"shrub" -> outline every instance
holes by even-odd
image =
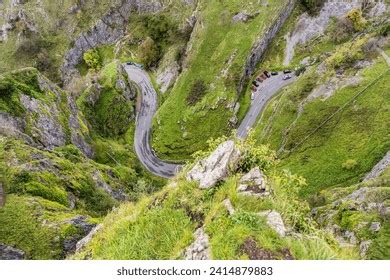
[[[97,50],[91,49],[84,53],[83,58],[85,62],[89,68],[99,70],[101,67],[101,58]]]
[[[254,213],[243,211],[242,212],[241,210],[234,213],[231,218],[233,222],[237,224],[246,226],[252,229],[258,229],[261,223],[260,217]]]
[[[300,0],[300,2],[307,10],[309,14],[315,14],[320,9],[324,2],[325,1],[319,0]]]
[[[173,40],[174,34],[178,33],[177,32],[177,28],[170,20],[167,16],[163,15],[154,15],[152,16],[146,16],[143,22],[144,22],[145,29],[146,28],[149,35],[153,40],[160,43],[166,41],[166,40],[172,38]]]
[[[364,30],[365,27],[367,23],[367,22],[364,18],[361,9],[352,9],[347,15],[347,17],[352,23],[355,30],[356,31],[360,31]]]
[[[330,28],[330,38],[336,43],[340,43],[346,41],[350,35],[354,32],[354,28],[352,23],[348,18],[344,17],[336,19],[333,23]]]
[[[342,164],[343,169],[350,170],[352,170],[356,168],[358,164],[357,160],[349,159]]]
[[[196,80],[191,89],[187,97],[187,103],[190,105],[194,105],[200,101],[206,93],[207,91],[207,86],[203,80]]]
[[[139,57],[142,63],[148,68],[149,68],[155,65],[158,61],[160,57],[160,52],[158,47],[155,42],[151,37],[147,37],[144,41],[139,47],[138,51],[139,53]]]

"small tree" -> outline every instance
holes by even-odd
[[[83,58],[85,62],[89,68],[99,70],[101,67],[101,58],[97,50],[93,49],[91,49],[84,53]]]
[[[149,68],[156,64],[159,59],[159,49],[155,42],[152,38],[148,37],[147,37],[143,43],[139,46],[139,57],[141,61],[145,66]]]

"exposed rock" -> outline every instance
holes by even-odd
[[[75,40],[73,48],[69,50],[65,57],[64,63],[61,69],[62,79],[65,85],[69,85],[73,78],[79,76],[79,73],[76,67],[82,60],[83,54],[90,49],[103,45],[114,43],[124,36],[130,14],[133,11],[140,13],[155,13],[163,8],[162,2],[155,0],[150,1],[142,0],[126,0],[122,2],[121,6],[113,8],[104,16],[98,20],[94,27],[83,33]]]
[[[235,169],[238,162],[240,156],[240,152],[236,149],[234,141],[228,141],[219,145],[217,149],[207,158],[199,161],[192,169],[187,175],[187,180],[194,181],[198,181],[200,184],[200,188],[205,189],[212,187],[219,181],[223,180],[229,175],[231,171]]]
[[[240,12],[233,16],[233,19],[232,19],[234,23],[241,22],[246,22],[250,20],[251,19],[251,15],[245,12]]]
[[[306,13],[302,15],[299,19],[297,23],[294,31],[286,36],[286,45],[285,54],[284,65],[289,65],[294,56],[294,51],[295,47],[299,44],[303,44],[314,38],[323,35],[332,17],[340,17],[345,15],[349,11],[354,8],[357,8],[361,6],[361,1],[327,1],[317,16],[313,17]]]
[[[46,148],[50,150],[60,146],[64,146],[66,143],[66,136],[63,128],[59,119],[59,112],[56,106],[49,106],[43,102],[39,100],[29,96],[21,94],[20,99],[21,104],[26,108],[29,120],[31,120],[30,127],[31,125],[31,135],[35,141],[37,141],[41,144]]]
[[[366,176],[363,181],[367,181],[375,178],[380,176],[386,168],[390,166],[390,151],[389,151],[382,160],[377,163],[374,167]]]
[[[305,104],[310,102],[320,97],[322,101],[326,100],[332,96],[338,90],[351,86],[357,86],[361,83],[361,79],[359,76],[345,77],[341,77],[335,77],[330,79],[324,83],[316,87],[303,102],[303,104]]]
[[[286,235],[286,229],[283,221],[281,215],[277,212],[273,210],[271,211],[266,211],[258,213],[259,216],[266,217],[267,221],[267,224],[278,233],[281,237],[285,237]]]
[[[99,224],[90,231],[89,234],[82,239],[77,242],[75,252],[76,250],[76,253],[81,251],[81,250],[87,246],[87,245],[98,232],[102,229],[102,225],[100,224]]]
[[[229,214],[229,215],[233,215],[235,212],[235,210],[230,200],[231,199],[225,199],[223,202],[223,203],[227,210]]]
[[[372,241],[370,240],[366,241],[364,241],[360,243],[360,254],[361,258],[365,258],[369,249],[369,248],[372,243]]]
[[[114,199],[123,201],[128,199],[128,197],[123,190],[113,190],[112,187],[105,182],[100,172],[96,170],[92,175],[92,179],[93,179],[97,187],[102,189],[107,193],[113,197]]]
[[[270,191],[267,187],[263,173],[262,173],[258,167],[257,167],[255,168],[254,168],[248,173],[241,178],[239,184],[238,191],[240,194],[247,195],[262,197],[270,195]]]
[[[372,223],[371,224],[370,229],[372,232],[376,232],[375,233],[380,231],[381,227],[381,223],[379,222],[374,222]]]
[[[9,114],[5,112],[0,112],[0,135],[2,135],[12,137],[23,140],[27,143],[31,145],[35,144],[34,143],[34,140],[28,135],[24,133],[24,132],[26,125],[24,119],[12,116]]]
[[[186,250],[184,256],[185,260],[210,260],[211,256],[209,241],[209,236],[205,233],[204,228],[200,228],[196,230],[194,234],[195,240]]]
[[[165,93],[169,88],[173,86],[179,75],[180,71],[180,67],[178,63],[174,62],[163,69],[159,70],[156,81],[159,86],[162,93]]]
[[[77,245],[79,241],[80,240],[91,232],[95,225],[87,222],[87,217],[83,216],[77,216],[65,222],[74,226],[79,230],[80,230],[80,233],[73,235],[69,237],[63,241],[64,255],[67,255],[76,251]]]
[[[25,257],[25,252],[24,252],[21,250],[7,245],[1,244],[0,245],[0,260],[23,260]]]

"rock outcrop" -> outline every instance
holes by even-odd
[[[365,176],[364,181],[367,181],[378,177],[383,173],[386,168],[390,166],[390,151],[389,151],[382,160],[377,163],[369,173]]]
[[[298,21],[294,30],[286,36],[286,44],[284,64],[285,66],[289,65],[294,56],[294,49],[299,44],[303,44],[316,37],[323,35],[333,17],[338,18],[345,16],[349,11],[355,8],[360,8],[362,5],[362,1],[352,0],[354,1],[326,1],[320,12],[314,17],[306,13],[301,16]],[[368,16],[373,17],[382,15],[388,9],[383,1],[376,1],[376,2],[369,12]]]
[[[90,231],[89,234],[79,241],[77,242],[76,247],[76,253],[81,251],[81,250],[87,246],[87,245],[98,232],[102,229],[102,225],[100,224],[99,224]]]
[[[21,250],[8,245],[0,244],[0,260],[23,260],[25,257],[25,252],[24,252]]]
[[[207,234],[205,232],[203,228],[199,228],[194,234],[195,239],[194,243],[189,246],[186,250],[184,256],[186,260],[209,260],[211,257],[210,247],[209,242],[209,238]]]
[[[158,85],[160,86],[160,92],[165,93],[169,88],[173,86],[178,77],[180,73],[180,67],[178,63],[177,62],[173,62],[173,63],[158,71],[156,80]]]
[[[97,21],[97,23],[89,30],[81,34],[74,42],[73,46],[65,56],[64,63],[61,69],[62,77],[65,86],[69,84],[75,76],[79,76],[79,73],[76,67],[82,60],[83,54],[90,49],[103,45],[114,43],[125,35],[128,20],[132,12],[139,13],[154,13],[162,9],[163,7],[162,3],[157,0],[148,1],[142,0],[127,0],[122,2],[121,6],[112,8],[107,14]]]
[[[67,255],[73,253],[77,250],[77,246],[81,240],[85,239],[95,227],[95,225],[88,222],[87,221],[87,217],[83,216],[77,216],[66,222],[74,226],[80,233],[73,235],[69,238],[65,239],[63,242],[63,250],[65,255]]]
[[[192,169],[187,175],[187,180],[194,181],[199,181],[199,188],[205,189],[213,187],[217,182],[225,179],[230,173],[230,171],[234,170],[240,156],[240,153],[236,147],[234,141],[228,141],[219,145],[217,149],[207,158],[199,161]]]
[[[264,174],[262,173],[258,167],[257,167],[253,169],[248,173],[241,178],[239,182],[238,192],[239,194],[256,196],[261,197],[268,196],[270,195],[270,191],[267,187]]]
[[[280,213],[277,212],[273,210],[271,211],[267,211],[258,213],[259,216],[264,217],[266,218],[267,222],[268,225],[280,235],[278,236],[285,237],[286,235],[286,229],[282,218],[280,214]]]
[[[22,108],[20,113],[13,115],[13,112],[0,112],[0,134],[11,137],[17,138],[23,140],[28,144],[38,148],[49,150],[69,144],[73,144],[81,150],[88,157],[93,157],[94,153],[90,144],[88,143],[90,138],[87,124],[82,114],[79,110],[74,99],[43,76],[36,69],[28,68],[9,74],[11,78],[16,80],[10,82],[17,84],[18,90],[12,89],[9,94],[14,95],[14,105]],[[31,84],[24,84],[24,77],[29,77]],[[26,88],[36,92],[36,94],[26,93]]]

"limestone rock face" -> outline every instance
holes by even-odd
[[[155,13],[163,8],[161,1],[154,0],[150,1],[140,0],[126,0],[118,7],[113,8],[105,15],[100,19],[97,22],[91,29],[83,33],[75,40],[73,49],[72,47],[65,56],[65,59],[61,69],[62,79],[65,85],[69,85],[74,77],[80,76],[76,67],[82,60],[83,53],[91,49],[99,46],[113,43],[117,41],[125,35],[125,33],[129,17],[132,12],[145,13]]]
[[[265,179],[263,174],[260,170],[259,167],[257,167],[253,169],[248,173],[241,178],[240,183],[239,181],[238,193],[245,195],[250,195],[255,196],[262,197],[270,195],[270,191],[267,187]]]
[[[192,244],[186,249],[185,254],[185,259],[188,260],[209,260],[211,255],[209,245],[209,238],[207,234],[205,232],[203,228],[199,228],[194,234],[195,240],[193,244]]]
[[[169,65],[157,73],[157,82],[160,87],[161,92],[164,93],[174,84],[179,75],[180,69],[180,67],[177,62],[175,62],[170,65]]]
[[[23,260],[25,257],[25,252],[23,252],[23,251],[7,245],[1,244],[0,245],[0,260]]]
[[[50,150],[60,146],[64,146],[66,143],[66,136],[63,128],[61,125],[59,118],[59,112],[56,106],[49,106],[43,102],[39,100],[29,96],[21,94],[20,99],[21,104],[26,108],[28,116],[28,120],[30,118],[33,129],[31,132],[34,139],[40,143],[46,148]]]
[[[224,180],[235,167],[236,166],[240,156],[240,152],[236,149],[234,141],[228,141],[219,145],[217,149],[207,158],[199,161],[192,169],[187,175],[187,180],[192,181],[197,181],[200,183],[199,187],[203,189],[207,189],[212,187],[219,181]]]
[[[286,235],[286,229],[280,213],[277,212],[273,210],[271,211],[267,211],[258,213],[258,215],[263,216],[261,217],[266,217],[267,220],[267,224],[278,233],[281,237],[285,237]]]
[[[19,115],[13,115],[13,112],[0,112],[0,135],[3,135],[19,139],[32,146],[42,149],[49,150],[69,144],[74,144],[82,153],[90,158],[94,157],[94,152],[89,142],[90,137],[87,123],[83,115],[77,106],[75,101],[71,95],[63,91],[50,81],[32,69],[22,69],[20,73],[26,74],[36,78],[38,90],[42,96],[36,97],[26,93],[13,93],[23,109],[23,113]]]

